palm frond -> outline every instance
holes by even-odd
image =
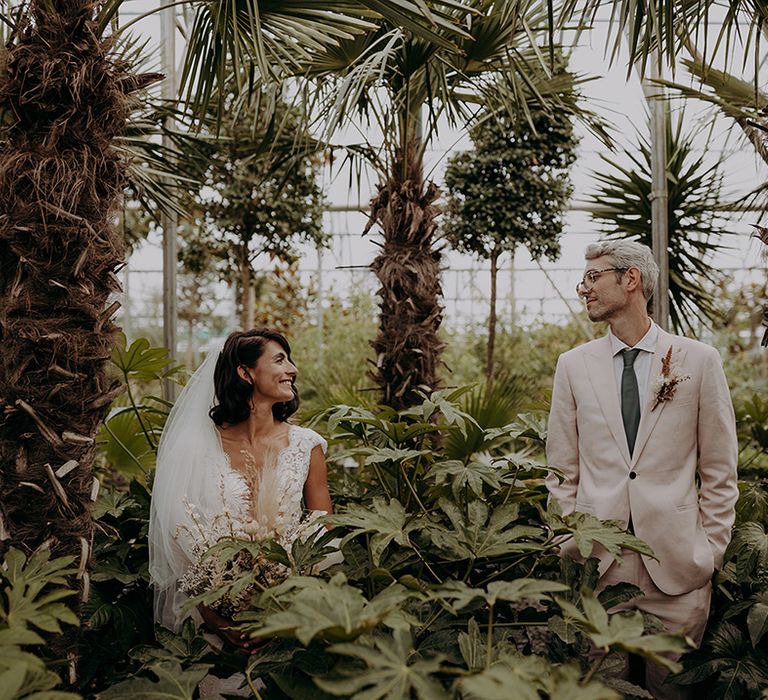
[[[668,210],[669,226],[668,230],[670,318],[673,328],[696,335],[698,323],[708,324],[717,319],[718,312],[707,285],[715,285],[722,275],[709,261],[713,253],[723,248],[718,237],[727,232],[718,212],[723,206],[723,178],[718,163],[708,164],[694,142],[694,136],[683,132],[683,117],[680,113],[675,125],[669,124],[667,136]],[[597,189],[590,199],[589,208],[593,218],[602,223],[607,238],[625,238],[652,246],[651,223],[651,146],[647,137],[639,134],[637,148],[624,154],[629,164],[622,165],[610,157],[602,156],[607,168],[593,174],[597,183]]]
[[[645,76],[649,59],[655,54],[663,57],[668,64],[674,64],[675,59],[690,46],[701,46],[704,50],[704,63],[709,66],[716,56],[726,56],[728,61],[733,56],[759,55],[760,35],[765,33],[766,9],[761,0],[730,0],[725,4],[716,0],[563,0],[556,25],[563,26],[574,23],[583,27],[591,27],[599,11],[610,11],[606,43],[611,63],[615,63],[623,45],[629,45],[628,74],[637,63]],[[714,41],[710,41],[710,31],[716,20],[722,22]],[[724,4],[727,8],[724,17],[721,9]]]

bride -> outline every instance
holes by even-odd
[[[315,432],[286,422],[297,409],[299,401],[295,385],[297,369],[291,360],[290,345],[280,333],[265,328],[230,334],[220,353],[211,353],[186,385],[170,414],[159,445],[156,474],[153,489],[149,529],[150,576],[154,588],[155,620],[177,632],[188,615],[229,643],[250,652],[256,643],[228,629],[234,623],[205,605],[186,613],[182,609],[187,596],[179,590],[179,582],[198,559],[201,552],[227,534],[250,539],[254,533],[283,533],[297,530],[304,510],[331,512],[324,453],[327,442]]]

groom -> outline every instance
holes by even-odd
[[[601,547],[591,553],[600,559],[600,588],[625,580],[641,588],[645,594],[615,609],[639,609],[658,616],[669,631],[682,631],[699,644],[707,621],[713,571],[721,566],[734,518],[737,496],[737,445],[734,412],[718,351],[697,341],[666,333],[649,318],[647,308],[657,282],[658,268],[648,246],[619,240],[591,245],[587,249],[585,274],[576,291],[584,300],[590,320],[609,323],[608,335],[560,355],[555,375],[547,442],[548,464],[564,474],[562,482],[550,472],[546,486],[566,514],[576,511],[622,522],[652,548],[657,560],[626,551],[619,565]],[[646,688],[657,698],[685,697],[683,689],[664,683],[665,669],[650,663],[646,671]],[[579,556],[571,540],[562,546],[562,553]]]

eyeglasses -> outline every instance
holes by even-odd
[[[576,286],[577,297],[581,292],[583,290],[588,290],[592,289],[596,281],[603,273],[612,271],[619,272],[626,272],[629,268],[610,267],[598,270],[591,270],[585,274],[581,281]]]

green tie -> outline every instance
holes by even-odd
[[[633,365],[641,349],[623,349],[622,354],[624,363],[621,384],[621,405],[622,417],[630,455],[632,456],[635,444],[640,417],[640,410],[639,391],[636,376]]]

